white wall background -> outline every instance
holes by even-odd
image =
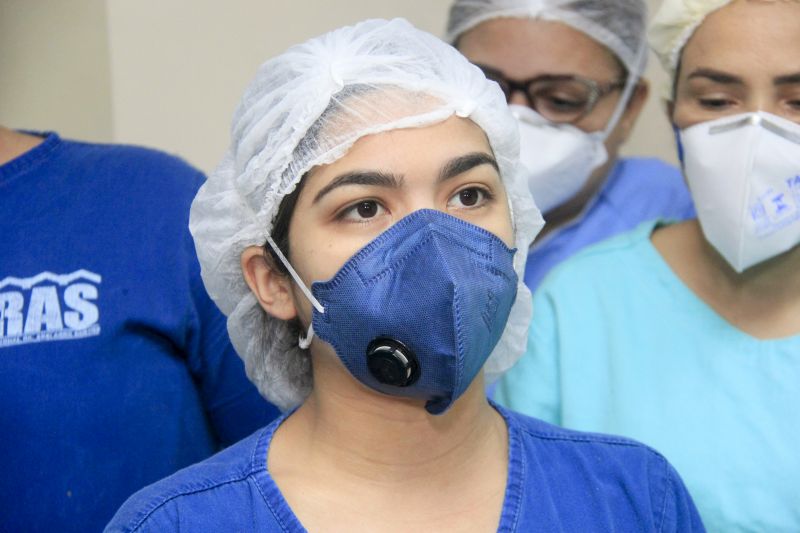
[[[421,28],[441,36],[450,0],[305,0],[301,2],[241,0],[216,1],[203,0],[0,0],[0,122],[8,127],[58,130],[64,136],[93,140],[143,144],[179,154],[205,171],[211,171],[227,147],[230,116],[244,88],[262,61],[303,40],[333,28],[369,17],[405,17]],[[625,154],[654,155],[674,162],[672,135],[663,114],[659,88],[666,78],[653,58],[647,75],[653,83],[652,97],[625,150]],[[649,0],[652,9],[660,1]]]
[[[0,0],[0,123],[10,127],[59,131],[74,137],[91,140],[113,140],[112,99],[107,24],[104,0]]]

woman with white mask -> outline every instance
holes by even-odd
[[[619,150],[629,136],[647,98],[649,85],[641,76],[646,64],[647,48],[645,36],[647,9],[644,0],[456,0],[450,10],[447,37],[462,53],[501,86],[519,124],[521,139],[521,160],[532,193],[548,224],[530,250],[524,281],[533,290],[554,266],[591,244],[636,227],[642,221],[658,218],[681,220],[694,216],[690,196],[677,168],[653,158],[618,158]]]
[[[501,373],[523,351],[530,314],[530,293],[521,280],[526,248],[543,222],[516,170],[519,140],[501,91],[452,47],[400,20],[371,20],[337,30],[292,48],[262,65],[233,118],[231,150],[193,202],[190,224],[209,292],[229,318],[230,337],[262,393],[289,412],[274,423],[214,457],[133,495],[107,531],[277,532],[510,531],[703,531],[697,513],[677,474],[657,452],[624,438],[574,433],[498,408],[486,400],[483,375]]]
[[[669,108],[687,179],[698,211],[698,219],[676,224],[652,223],[591,249],[568,262],[539,289],[528,351],[497,388],[499,401],[521,411],[571,428],[618,433],[638,439],[663,451],[685,477],[708,528],[713,531],[800,531],[800,463],[795,445],[800,441],[800,180],[800,1],[665,0],[651,30],[651,43],[674,80]]]

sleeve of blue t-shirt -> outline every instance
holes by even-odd
[[[246,377],[242,361],[234,350],[227,333],[226,319],[208,295],[202,281],[193,240],[186,226],[183,252],[186,256],[192,301],[186,340],[187,360],[191,372],[197,384],[203,404],[211,425],[222,446],[227,446],[243,438],[272,421],[279,413],[278,409],[261,397],[256,388]],[[198,173],[198,187],[205,177]]]

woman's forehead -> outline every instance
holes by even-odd
[[[337,176],[352,170],[375,170],[408,174],[413,177],[423,177],[427,179],[435,176],[435,171],[452,159],[470,153],[484,153],[495,159],[488,140],[482,129],[470,119],[453,116],[441,122],[420,127],[394,129],[364,136],[358,139],[343,156],[332,163],[316,167],[307,175],[305,187],[311,190],[321,188]]]
[[[786,2],[767,2],[751,0],[737,0],[710,14],[697,29],[684,48],[681,58],[683,75],[688,75],[690,70],[699,67],[716,68],[734,73],[746,74],[773,70],[776,74],[800,69],[800,2],[793,0]]]
[[[497,18],[481,23],[461,37],[458,44],[459,49],[472,61],[487,64],[499,69],[509,76],[517,78],[526,78],[544,74],[558,73],[600,77],[616,74],[619,64],[614,53],[605,46],[584,33],[562,22],[525,18]]]
[[[341,166],[357,164],[369,161],[391,163],[389,162],[409,163],[424,161],[433,162],[463,152],[481,150],[491,153],[489,142],[483,130],[470,119],[452,116],[443,121],[419,127],[398,128],[360,137],[341,158],[327,166]]]

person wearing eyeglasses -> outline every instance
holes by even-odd
[[[450,8],[447,39],[501,87],[520,126],[521,160],[532,193],[547,222],[545,228],[530,249],[524,281],[533,291],[552,268],[587,246],[637,226],[643,221],[658,218],[681,220],[694,216],[691,198],[678,170],[665,162],[650,158],[618,158],[619,149],[629,136],[648,96],[648,83],[640,77],[646,65],[646,28],[647,8],[643,0],[456,0]]]
[[[704,522],[710,532],[800,532],[800,331],[800,1],[726,0],[664,0],[653,22],[650,42],[673,82],[667,110],[677,138],[682,167],[696,204],[698,218],[682,222],[652,221],[579,254],[554,271],[537,290],[527,351],[501,379],[494,398],[507,407],[567,428],[624,435],[655,447],[677,466],[697,504]]]

